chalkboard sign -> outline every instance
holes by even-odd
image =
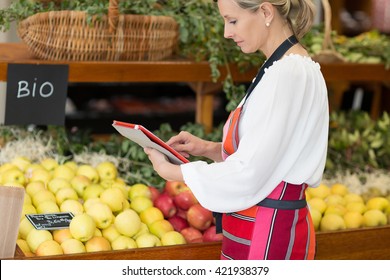
[[[68,228],[71,221],[74,216],[71,212],[65,212],[61,213],[57,213],[37,214],[26,214],[26,217],[37,230],[52,230],[59,229]]]
[[[67,94],[68,80],[68,65],[45,65],[23,64],[8,64],[7,81],[6,103],[4,121],[4,125],[27,125],[31,124],[40,125],[65,125],[65,107]]]

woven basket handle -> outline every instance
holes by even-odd
[[[328,50],[326,49],[335,50],[332,40],[331,35],[332,30],[331,26],[331,22],[332,16],[331,8],[330,4],[328,0],[322,0],[322,4],[324,11],[324,16],[325,24],[324,33],[323,50]]]
[[[119,18],[119,13],[118,4],[119,0],[109,0],[108,14],[108,18],[109,30],[111,33],[115,33],[116,31],[117,26]]]

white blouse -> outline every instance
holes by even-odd
[[[297,184],[307,183],[311,187],[317,187],[322,179],[327,153],[329,116],[327,88],[318,63],[314,62],[308,57],[292,54],[282,58],[267,69],[262,79],[250,95],[243,108],[239,124],[239,146],[236,152],[231,155],[224,161],[209,164],[203,161],[198,161],[180,165],[185,183],[189,186],[201,205],[212,211],[227,213],[246,209],[256,204],[269,195],[281,181]]]

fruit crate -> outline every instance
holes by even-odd
[[[344,230],[329,232],[319,232],[316,234],[317,242],[317,249],[316,260],[383,260],[390,259],[390,225],[386,226],[349,230]],[[16,249],[14,259],[39,259],[62,260],[136,260],[142,259],[147,260],[218,260],[221,246],[221,242],[206,242],[189,244],[148,248],[86,253],[53,256],[47,257],[25,257],[19,248]]]

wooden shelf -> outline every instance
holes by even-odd
[[[7,81],[7,69],[9,63],[28,64],[69,64],[69,82],[94,82],[98,83],[111,82],[184,82],[189,84],[196,94],[196,122],[203,124],[207,130],[211,130],[213,121],[213,95],[221,90],[221,84],[212,82],[210,67],[207,61],[198,62],[177,57],[159,61],[129,61],[111,62],[105,61],[101,62],[69,61],[53,61],[39,60],[33,57],[24,43],[1,43],[0,48],[0,81]],[[382,83],[390,81],[390,72],[381,64],[368,64],[334,63],[332,64],[321,64],[321,68],[327,84],[336,92],[332,108],[336,110],[340,103],[340,96],[347,85],[352,82],[368,83],[374,86],[375,96],[373,117],[377,117],[379,113],[380,95],[380,87]],[[250,82],[256,74],[257,69],[251,69],[244,73],[240,72],[236,65],[232,65],[230,69],[234,80],[238,82]],[[226,69],[221,67],[221,80],[226,76]]]
[[[382,226],[384,227],[367,228],[352,230],[345,230],[329,232],[318,232],[316,236],[317,245],[316,260],[381,260],[390,259],[390,226]],[[15,254],[15,259],[45,259],[60,260],[64,259],[71,260],[165,260],[217,260],[220,256],[221,242],[211,242],[209,243],[202,243],[182,245],[135,249],[113,251],[86,253],[78,254],[62,255],[46,257],[33,257],[27,258],[19,251]]]

